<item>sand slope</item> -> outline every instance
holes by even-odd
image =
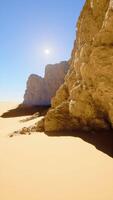
[[[101,152],[97,150],[94,146],[87,143],[78,138],[70,137],[49,137],[42,133],[39,133],[28,136],[19,136],[11,138],[5,136],[5,137],[0,136],[0,200],[67,200],[113,200],[113,159]],[[14,124],[16,125],[16,119],[3,119],[7,122],[10,120],[15,120]],[[12,130],[13,123],[10,124],[9,132]],[[2,127],[0,123],[0,132]]]

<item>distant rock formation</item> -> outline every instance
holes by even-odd
[[[24,100],[23,104],[26,105],[30,106],[37,105],[50,105],[51,103],[51,99],[55,94],[57,89],[63,84],[64,80],[64,78],[69,68],[68,63],[69,62],[64,61],[58,64],[51,65],[47,65],[45,69],[45,74],[44,78],[41,77],[37,75],[31,74],[27,82],[27,88],[25,92],[24,99]]]
[[[52,107],[49,111],[45,117],[44,124],[45,131],[54,131],[80,129],[87,130],[96,129],[108,129],[113,128],[113,0],[86,0],[86,2],[79,18],[77,25],[77,35],[70,63],[70,68],[66,76],[64,84],[60,87],[52,101]]]

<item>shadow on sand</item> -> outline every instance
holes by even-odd
[[[71,137],[69,136],[76,137],[80,138],[86,142],[91,144],[95,146],[96,148],[109,156],[113,158],[113,131],[101,131],[93,132],[95,131],[90,132],[78,131],[73,131],[71,132],[56,132],[56,133],[54,132],[50,133],[46,132],[45,134],[49,136],[57,137],[60,136],[58,137],[64,136]]]
[[[50,107],[51,106],[32,106],[30,107],[24,106],[20,104],[17,108],[9,110],[1,115],[2,118],[11,118],[16,117],[27,116],[35,114],[37,112],[39,112],[39,116],[44,116],[47,112]]]
[[[103,152],[113,158],[113,131],[104,131],[100,130],[102,131],[96,131],[98,132],[93,131],[89,132],[79,131],[74,131],[52,132],[46,132],[45,134],[49,136],[58,137],[65,136],[70,137],[70,136],[74,137],[78,137],[87,142],[93,145],[99,150]],[[7,112],[2,114],[1,118],[8,118],[24,116],[32,115],[36,113],[37,112],[39,112],[39,116],[44,116],[47,112],[50,107],[51,106],[40,106],[26,107],[22,105],[19,105],[17,108],[10,110]]]

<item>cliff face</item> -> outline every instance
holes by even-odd
[[[79,18],[77,25],[77,30],[76,39],[72,53],[72,56],[70,62],[70,68],[68,74],[66,75],[64,84],[60,87],[55,96],[52,100],[52,107],[47,114],[44,121],[44,125],[45,131],[57,131],[62,130],[77,129],[79,128],[84,130],[97,129],[108,129],[113,127],[113,0],[86,0],[86,2]]]
[[[23,104],[26,105],[30,105],[28,106],[35,105],[50,105],[51,102],[51,98],[55,95],[56,91],[64,81],[64,78],[69,68],[68,63],[69,62],[61,62],[61,63],[53,65],[47,65],[45,69],[45,74],[44,78],[41,77],[37,75],[30,75],[30,76],[27,82],[27,88],[24,96],[24,100]]]

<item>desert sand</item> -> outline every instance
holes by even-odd
[[[0,200],[76,200],[113,200],[113,159],[109,156],[101,151],[97,150],[94,146],[88,143],[77,137],[49,137],[43,133],[35,133],[29,136],[23,135],[16,136],[11,138],[7,136],[13,131],[17,130],[23,126],[28,126],[35,122],[37,119],[24,123],[20,123],[20,120],[25,118],[25,115],[20,117],[6,118],[0,118]],[[7,111],[9,109],[16,107],[18,103],[6,103],[2,102],[0,105],[0,114]]]

